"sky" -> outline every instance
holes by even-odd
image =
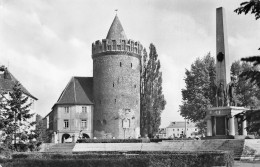
[[[230,62],[249,56],[259,55],[260,39],[260,20],[256,21],[253,15],[237,15],[234,11],[243,0],[198,0],[194,1],[170,0],[72,0],[0,0],[0,64],[8,67],[10,72],[26,87],[29,92],[39,99],[36,104],[36,112],[42,116],[48,114],[72,76],[84,76],[93,77],[93,68],[91,54],[91,46],[93,42],[106,38],[107,33],[115,16],[115,9],[118,9],[118,16],[129,39],[133,39],[142,43],[144,47],[148,49],[151,42],[155,45],[161,62],[161,69],[163,76],[163,91],[167,104],[162,114],[162,122],[161,127],[167,127],[171,121],[184,121],[178,111],[182,101],[181,89],[185,88],[185,69],[190,69],[191,64],[198,58],[205,56],[209,51],[215,58],[216,42],[216,8],[223,6],[226,12],[226,17]]]

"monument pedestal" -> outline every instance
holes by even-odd
[[[242,126],[241,124],[242,130],[241,134],[239,134],[238,131],[238,122],[236,117],[234,116],[242,112],[247,110],[247,109],[243,107],[227,106],[225,107],[213,107],[208,109],[206,117],[207,123],[207,136],[218,136],[221,138],[224,136],[246,135],[247,135],[246,132],[245,127],[246,129],[246,121],[243,121]]]

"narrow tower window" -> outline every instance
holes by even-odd
[[[122,67],[122,62],[120,62],[120,67]]]
[[[114,81],[113,83],[113,88],[114,86]]]
[[[116,99],[114,99],[115,101],[116,104]]]
[[[131,64],[131,69],[133,66],[131,62]]]

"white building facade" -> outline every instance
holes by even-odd
[[[166,138],[179,138],[184,136],[184,135],[188,138],[192,138],[196,137],[198,132],[198,128],[194,125],[196,124],[189,121],[184,121],[182,122],[171,122],[169,126],[165,128],[166,130]]]

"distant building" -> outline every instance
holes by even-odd
[[[167,138],[166,132],[166,128],[159,128],[158,133],[156,135],[157,137],[162,138]]]
[[[182,122],[171,122],[169,126],[167,127],[166,128],[166,137],[169,138],[179,138],[186,134],[186,137],[191,137],[191,138],[196,136],[196,134],[198,131],[198,130],[194,123],[193,123],[189,121],[184,121]]]
[[[3,92],[7,92],[7,93],[12,91],[14,86],[18,81],[9,71],[7,67],[3,66],[1,66],[0,69],[0,91]],[[20,83],[20,87],[24,97],[28,97],[27,104],[31,103],[30,109],[29,113],[31,114],[35,113],[35,103],[38,99],[34,96],[19,82]],[[17,130],[21,132],[25,131],[27,131],[29,132],[28,126],[24,126],[26,127],[21,127]],[[36,120],[36,115],[33,116],[33,117],[26,121],[31,122],[37,121]],[[9,98],[11,97],[7,94],[5,96],[5,98]],[[31,129],[34,129],[36,127],[31,127]],[[1,115],[1,111],[0,109],[0,113]]]

